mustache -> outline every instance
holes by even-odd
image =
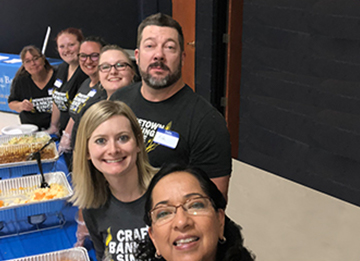
[[[164,63],[160,61],[157,61],[153,63],[148,66],[148,70],[149,69],[156,67],[160,67],[161,69],[170,71],[169,67],[164,64]]]

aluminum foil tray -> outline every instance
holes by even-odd
[[[7,222],[20,221],[18,220],[26,219],[30,216],[48,213],[60,212],[64,205],[67,199],[73,195],[73,191],[64,173],[62,172],[44,173],[46,182],[50,184],[52,183],[56,183],[64,186],[67,191],[66,196],[59,198],[51,199],[43,201],[24,203],[14,203],[14,200],[19,198],[24,200],[25,194],[39,188],[41,181],[41,175],[35,175],[23,177],[0,180],[0,200],[12,203],[12,205],[0,207],[0,221]],[[24,188],[26,189],[19,189]]]
[[[25,151],[29,154],[38,150],[46,143],[44,142],[40,142],[24,144],[20,144],[6,145],[11,139],[16,138],[20,138],[27,137],[31,136],[37,138],[46,138],[46,140],[51,138],[50,135],[45,132],[36,132],[32,134],[21,135],[1,136],[0,139],[0,157],[4,157],[10,154],[24,154],[23,151]],[[28,161],[24,159],[14,162],[0,163],[0,168],[8,168],[12,167],[21,166],[33,165],[37,164],[36,160]],[[45,150],[54,155],[52,158],[42,159],[42,163],[47,163],[56,161],[59,157],[58,151],[57,151],[55,143],[51,143]],[[1,171],[0,174],[1,176]]]
[[[87,250],[83,247],[75,247],[77,248],[72,248],[48,253],[21,258],[9,260],[7,261],[90,261]]]
[[[28,163],[33,165],[16,166],[16,167],[0,168],[0,180],[3,179],[13,178],[18,177],[29,175],[39,174],[39,170],[38,166],[32,163]],[[43,163],[42,164],[43,172],[52,172],[56,171],[56,161],[51,162]]]

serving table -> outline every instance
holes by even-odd
[[[72,248],[76,242],[76,236],[75,236],[77,225],[75,218],[78,208],[71,205],[71,203],[66,203],[61,212],[64,218],[64,223],[55,228],[46,229],[46,227],[40,225],[29,230],[29,233],[22,233],[17,235],[5,236],[0,236],[0,261],[14,259],[28,256],[37,255],[60,250]],[[63,155],[61,155],[55,163],[51,172],[56,171],[64,172],[68,177],[68,179],[71,183],[71,175],[70,175]],[[90,240],[86,240],[84,246],[88,251],[90,260],[96,261],[95,252]]]

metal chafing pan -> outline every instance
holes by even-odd
[[[22,155],[24,150],[28,152],[27,155],[24,155],[24,160],[7,163],[0,163],[0,168],[4,168],[15,167],[20,166],[33,165],[37,164],[36,160],[27,160],[25,159],[30,153],[35,152],[40,149],[46,142],[41,142],[25,144],[6,145],[11,139],[16,138],[20,138],[26,136],[33,136],[37,138],[46,137],[46,140],[51,139],[50,135],[45,132],[35,132],[37,133],[22,135],[0,136],[0,157],[8,156],[12,154],[16,155],[18,153]],[[48,163],[55,162],[59,157],[58,151],[57,151],[55,143],[51,143],[47,148],[47,149],[51,150],[54,157],[46,159],[41,159],[42,163]]]
[[[63,185],[67,192],[65,196],[57,198],[41,201],[25,203],[17,203],[12,200],[24,197],[26,194],[39,188],[41,181],[41,175],[36,175],[0,180],[0,200],[10,203],[12,205],[0,207],[0,221],[13,221],[16,219],[26,218],[29,216],[47,213],[60,212],[64,205],[65,201],[73,195],[73,191],[64,173],[62,172],[53,172],[44,174],[46,180],[49,184],[54,183]]]
[[[9,261],[88,261],[90,260],[88,254],[87,250],[83,247],[75,247],[77,248],[72,248],[48,253],[37,255],[26,257],[16,259],[8,260]]]

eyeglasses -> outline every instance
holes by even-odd
[[[129,64],[125,62],[118,62],[113,65],[106,63],[99,65],[98,67],[101,72],[110,72],[112,67],[114,67],[117,71],[121,71],[125,70],[128,65],[131,69],[133,67]]]
[[[212,205],[211,201],[209,197],[201,196],[189,199],[182,204],[177,205],[179,206],[168,205],[160,206],[156,207],[149,212],[149,216],[150,216],[153,223],[157,225],[162,225],[173,220],[176,214],[178,208],[181,207],[190,215],[208,215],[212,210]]]
[[[88,55],[83,53],[80,53],[78,54],[79,60],[84,61],[86,61],[88,57],[93,61],[98,61],[99,59],[99,55],[101,54],[97,53],[92,53]]]
[[[24,60],[24,62],[22,63],[26,64],[30,64],[31,62],[35,62],[42,56],[35,56],[31,59]]]

